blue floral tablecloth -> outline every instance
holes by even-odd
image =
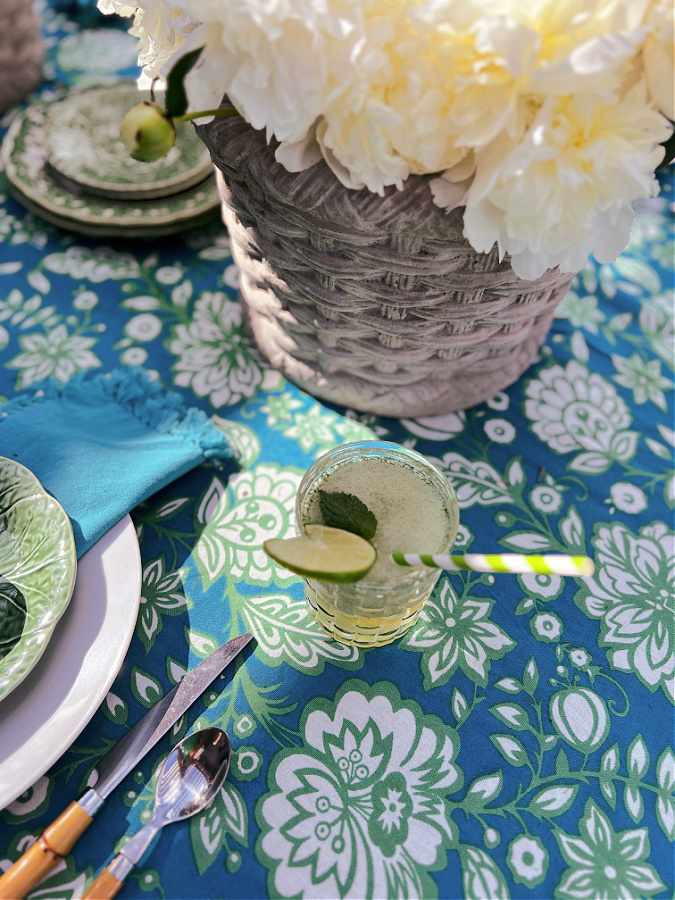
[[[144,567],[140,614],[125,664],[99,711],[63,758],[0,814],[0,870],[6,869],[70,801],[80,796],[96,761],[183,673],[226,639],[249,629],[256,637],[254,652],[223,691],[206,694],[172,737],[158,744],[110,798],[65,863],[34,890],[35,898],[77,898],[127,837],[150,817],[154,769],[175,740],[197,724],[218,724],[233,738],[234,755],[228,782],[207,812],[167,830],[119,896],[177,898],[351,897],[356,898],[673,898],[675,891],[674,725],[675,633],[673,583],[675,562],[673,184],[664,174],[661,196],[638,209],[629,247],[614,265],[590,264],[574,281],[538,360],[513,387],[468,412],[401,421],[360,414],[317,402],[265,366],[245,332],[227,234],[222,223],[151,243],[86,239],[50,226],[12,199],[0,172],[0,400],[11,400],[47,377],[65,383],[76,373],[142,366],[156,381],[210,414],[236,450],[239,470],[229,478],[206,464],[173,483],[133,512]],[[446,473],[457,491],[463,516],[456,550],[590,553],[597,573],[587,581],[545,576],[443,575],[417,626],[395,645],[365,653],[328,640],[305,613],[300,581],[270,561],[260,548],[265,537],[291,533],[294,495],[303,472],[325,449],[374,435],[425,453]],[[84,85],[136,71],[134,39],[87,13],[86,27],[72,15],[41,7],[49,62],[42,97],[65,84]],[[17,109],[2,119],[3,134]]]

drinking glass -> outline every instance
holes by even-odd
[[[444,474],[417,452],[389,442],[365,441],[342,445],[328,452],[310,467],[301,481],[296,498],[296,523],[300,535],[307,524],[322,524],[317,492],[336,490],[354,494],[374,512],[382,510],[372,542],[378,552],[378,562],[362,580],[351,584],[336,584],[305,578],[305,595],[310,613],[326,632],[340,642],[361,647],[375,647],[390,643],[402,635],[414,624],[440,576],[440,570],[426,567],[400,567],[390,559],[391,552],[445,553],[450,551],[459,527],[459,508],[455,493]]]

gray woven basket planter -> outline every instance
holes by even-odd
[[[434,205],[427,176],[411,176],[402,191],[391,188],[383,198],[366,190],[352,191],[341,185],[323,161],[300,173],[290,173],[274,160],[275,145],[238,117],[222,117],[196,129],[209,149],[217,169],[224,220],[231,238],[233,257],[239,269],[241,293],[254,339],[265,357],[291,381],[316,397],[357,410],[398,418],[436,415],[476,405],[515,382],[535,358],[548,333],[557,303],[567,292],[572,276],[553,269],[534,282],[520,281],[506,260],[499,261],[496,248],[487,254],[477,253],[462,235],[461,209],[448,214]]]
[[[40,21],[29,0],[0,0],[0,112],[3,112],[15,103],[23,99],[41,83],[43,76],[44,48],[40,28]]]

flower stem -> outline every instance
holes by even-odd
[[[218,108],[216,109],[204,110],[190,113],[186,113],[182,115],[173,117],[172,121],[175,123],[177,122],[188,121],[207,116],[232,116],[239,115],[238,110],[231,108]]]

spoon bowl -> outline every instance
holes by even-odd
[[[219,728],[210,727],[187,736],[177,744],[163,762],[157,777],[153,813],[150,821],[133,836],[123,849],[99,875],[84,896],[82,900],[105,900],[115,895],[131,870],[143,857],[159,830],[167,824],[190,817],[208,807],[220,789],[228,772],[231,755],[231,745],[227,734]]]
[[[176,746],[165,760],[158,775],[155,791],[155,803],[153,818],[161,819],[163,824],[179,821],[195,814],[208,806],[219,790],[228,772],[231,755],[231,746],[227,734],[219,728],[207,728],[185,738]]]

